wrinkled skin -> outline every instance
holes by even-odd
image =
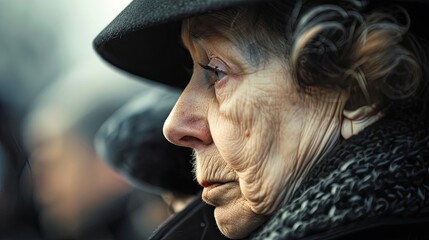
[[[254,67],[232,43],[222,38],[184,39],[185,44],[190,52],[194,62],[194,71],[190,81],[171,113],[164,126],[164,134],[172,142],[179,145],[193,148],[195,152],[196,170],[196,178],[204,188],[202,199],[215,207],[215,216],[218,227],[227,237],[236,239],[245,237],[266,221],[293,192],[300,182],[306,170],[328,150],[338,142],[340,134],[342,113],[346,99],[346,93],[315,89],[311,94],[302,93],[293,85],[285,65],[282,61],[273,57],[260,66]],[[202,68],[200,64],[215,67],[223,72],[215,72]]]

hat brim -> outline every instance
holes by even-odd
[[[98,35],[94,41],[94,46],[97,52],[106,60],[115,66],[130,73],[175,87],[184,88],[189,79],[192,63],[190,56],[187,52],[181,45],[180,35],[181,25],[181,20],[187,18],[208,12],[222,9],[242,3],[248,3],[253,1],[245,0],[182,0],[178,1],[164,0],[150,1],[134,0]]]
[[[98,35],[94,41],[95,50],[108,62],[125,71],[144,78],[180,88],[184,88],[189,80],[192,67],[192,60],[189,54],[180,43],[181,20],[194,16],[226,8],[240,4],[259,1],[257,0],[179,0],[173,2],[169,0],[146,1],[142,0],[134,0]],[[429,40],[429,34],[425,29],[426,15],[429,9],[429,3],[423,0],[398,0],[397,2],[406,8],[410,13],[412,23],[411,32]]]

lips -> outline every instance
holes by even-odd
[[[215,181],[203,181],[199,184],[203,187],[208,189],[213,188],[214,188],[227,182]]]
[[[234,189],[238,192],[239,192],[238,182],[234,181],[202,181],[201,180],[200,185],[204,187],[202,195],[202,199],[207,203],[214,206],[219,206],[227,204],[231,199],[230,198],[232,195],[230,193],[231,190]],[[227,196],[231,195],[230,197]],[[232,194],[235,195],[237,194]]]

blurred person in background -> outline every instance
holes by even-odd
[[[105,66],[89,61],[75,66],[42,92],[25,120],[24,131],[24,137],[30,157],[34,182],[34,191],[35,199],[40,207],[40,221],[46,237],[50,239],[145,239],[144,227],[153,228],[159,223],[148,226],[141,226],[141,230],[133,228],[133,221],[145,216],[135,216],[143,212],[137,210],[149,201],[161,201],[154,197],[134,191],[132,187],[118,174],[108,167],[97,155],[93,147],[93,137],[100,125],[116,110],[130,98],[143,91],[147,90],[149,86],[121,77]],[[162,220],[168,216],[167,209],[158,208]]]
[[[0,99],[1,105],[0,116],[1,128],[0,133],[4,156],[0,166],[3,177],[0,198],[0,239],[31,239],[27,232],[37,230],[37,217],[32,200],[32,177],[33,171],[26,162],[26,153],[22,150],[21,131],[20,127],[26,113],[33,110],[33,100],[40,91],[73,65],[77,64],[93,55],[93,50],[90,42],[101,27],[105,25],[116,13],[120,9],[127,4],[130,0],[107,0],[73,1],[41,0],[34,4],[25,0],[16,0],[12,1],[0,1]],[[99,11],[100,4],[104,5],[103,10]]]

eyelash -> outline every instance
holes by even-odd
[[[223,79],[227,74],[223,71],[219,70],[218,67],[212,67],[208,65],[199,64],[200,66],[201,67],[206,70],[212,72],[215,76],[216,80],[215,78],[214,82],[217,82]],[[220,73],[224,75],[223,76],[219,78],[218,74]]]

